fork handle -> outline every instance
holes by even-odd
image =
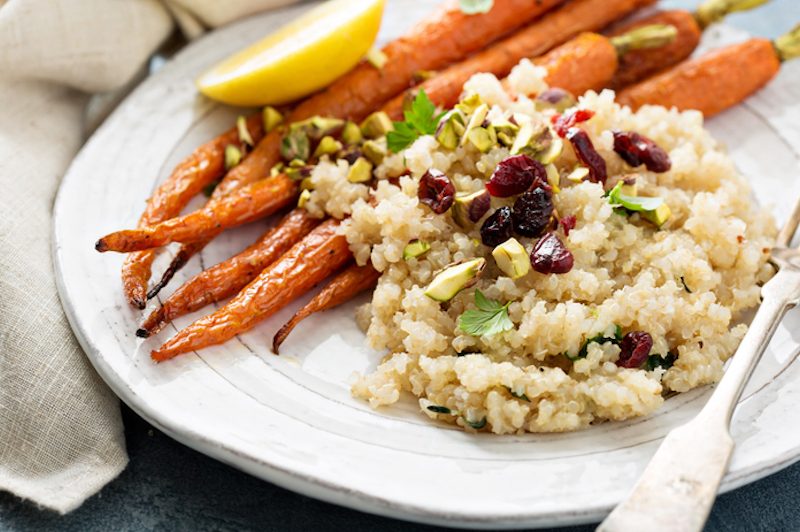
[[[684,532],[701,531],[707,519],[735,444],[729,433],[729,422],[735,405],[756,364],[762,355],[782,316],[791,305],[788,295],[789,291],[780,272],[762,288],[763,301],[721,381],[705,406],[693,420],[670,431],[658,449],[628,498],[618,505],[596,530],[603,532],[613,532],[678,530]]]

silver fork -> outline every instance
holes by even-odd
[[[770,260],[779,270],[761,289],[762,301],[749,328],[721,380],[707,403],[698,415],[689,422],[670,431],[651,460],[628,498],[621,502],[599,526],[597,530],[601,532],[679,531],[684,532],[701,531],[707,519],[721,481],[727,469],[734,445],[729,429],[732,413],[747,382],[786,311],[798,304],[800,297],[800,250],[788,247],[800,221],[800,201],[798,201],[791,216],[778,235]]]

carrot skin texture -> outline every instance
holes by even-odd
[[[158,349],[151,352],[152,359],[159,362],[187,352],[222,343],[236,335],[248,330],[280,309],[346,264],[352,257],[345,237],[338,232],[339,220],[331,219],[322,223],[266,269],[227,304],[212,314],[198,320],[178,333]]]
[[[619,35],[643,26],[653,24],[666,24],[674,26],[678,32],[674,41],[661,47],[630,51],[620,57],[618,69],[612,80],[607,86],[616,91],[645,79],[688,58],[696,48],[702,35],[702,31],[692,14],[684,10],[670,10],[657,13],[640,20],[629,23],[614,29],[611,35]]]
[[[178,317],[197,310],[209,304],[231,297],[255,278],[266,267],[277,259],[319,224],[321,220],[312,217],[303,209],[294,209],[281,220],[278,225],[268,230],[253,244],[238,254],[201,272],[180,287],[156,310],[148,316],[136,334],[141,337],[147,337],[158,332],[165,324]]]
[[[285,324],[278,330],[273,339],[273,352],[278,355],[280,346],[300,321],[315,313],[331,309],[350,300],[362,292],[375,286],[381,274],[370,265],[360,266],[353,264],[339,274],[327,284],[325,288],[303,307]]]
[[[739,103],[763,86],[776,75],[781,65],[770,40],[755,38],[738,44],[718,49],[698,58],[687,61],[622,91],[617,98],[618,103],[629,106],[635,110],[647,104],[675,107],[680,110],[697,109],[708,118]]]
[[[585,32],[538,58],[533,62],[538,66],[544,67],[548,71],[545,79],[549,86],[562,88],[575,95],[580,95],[589,90],[599,90],[606,86],[613,77],[618,65],[618,58],[616,50],[607,37],[594,33]]]
[[[129,252],[158,247],[174,242],[195,242],[203,239],[221,229],[225,229],[248,223],[267,216],[286,206],[296,196],[298,184],[285,176],[281,175],[253,183],[224,198],[218,203],[179,217],[175,217],[155,225],[137,229],[119,231],[101,238],[96,245],[97,250],[103,252],[108,251]]]
[[[224,173],[224,152],[227,145],[240,143],[237,128],[234,127],[199,147],[173,170],[171,174],[155,191],[147,201],[146,207],[139,221],[139,227],[155,224],[178,215],[191,199]],[[130,254],[124,262],[121,273],[124,292],[129,303],[138,308],[143,309],[146,303],[147,284],[151,274],[151,268],[155,255],[154,251],[146,250]],[[247,128],[256,142],[263,137],[263,124],[259,113],[247,118]]]
[[[417,87],[408,90],[412,93],[422,88],[436,105],[449,108],[456,104],[464,83],[473,75],[480,72],[489,72],[498,77],[505,77],[520,60],[539,56],[583,31],[596,31],[637,8],[652,4],[656,0],[573,0],[527,27],[522,29],[466,60],[453,65]],[[410,96],[403,93],[388,102],[382,109],[395,119],[402,119],[403,102]]]

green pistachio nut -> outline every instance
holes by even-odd
[[[375,166],[380,165],[383,161],[388,151],[385,138],[380,138],[378,139],[365,141],[361,147],[362,152],[367,159]]]
[[[394,128],[391,120],[385,112],[374,112],[365,119],[360,126],[363,136],[369,139],[375,139],[384,136]]]
[[[413,240],[407,244],[404,248],[403,253],[403,260],[409,260],[413,258],[417,258],[423,255],[429,251],[431,247],[429,243],[421,240]]]
[[[234,145],[230,144],[226,145],[224,153],[224,161],[225,169],[229,170],[239,164],[242,158],[242,153],[240,149]]]
[[[318,158],[324,155],[332,155],[340,151],[343,147],[342,143],[330,136],[323,136],[314,152],[313,157]]]
[[[372,174],[373,164],[367,159],[363,157],[359,157],[351,166],[348,171],[347,180],[352,183],[362,183],[370,181],[372,178]]]
[[[349,121],[346,122],[342,131],[341,137],[343,142],[347,145],[353,145],[357,144],[361,142],[363,138],[359,126],[353,122]]]
[[[514,237],[495,247],[492,254],[499,269],[508,277],[512,279],[517,279],[526,275],[530,272],[531,265],[529,256],[526,250]]]
[[[485,258],[476,258],[453,265],[446,268],[435,276],[424,292],[426,296],[436,301],[443,302],[448,301],[457,295],[458,292],[476,283],[478,278],[485,267],[486,263]]]
[[[671,216],[671,210],[666,203],[662,203],[660,206],[653,210],[647,211],[643,211],[641,214],[644,218],[660,228]]]
[[[298,208],[304,208],[307,202],[310,198],[311,194],[310,190],[306,189],[303,189],[299,196],[297,204]]]
[[[278,127],[283,121],[283,115],[273,107],[269,106],[263,107],[262,113],[263,127],[265,132],[268,133]]]

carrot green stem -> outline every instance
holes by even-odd
[[[695,13],[695,17],[698,23],[703,29],[714,23],[719,22],[730,13],[750,10],[760,6],[768,2],[770,0],[705,0],[697,9]]]
[[[800,23],[789,32],[775,39],[774,44],[777,53],[781,61],[787,61],[800,56]]]
[[[618,55],[622,56],[628,52],[634,50],[656,48],[664,46],[674,41],[677,36],[677,30],[674,26],[666,24],[653,24],[644,26],[638,27],[628,32],[611,38],[610,41],[617,51]]]

